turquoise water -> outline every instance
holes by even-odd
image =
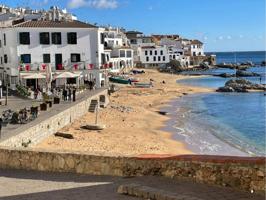
[[[265,113],[265,103],[266,97],[263,92],[257,92],[253,93],[217,93],[186,96],[181,100],[177,106],[185,108],[189,111],[185,117],[188,122],[183,123],[183,128],[190,126],[191,131],[193,126],[198,127],[197,131],[202,132],[207,132],[230,144],[230,145],[249,153],[259,155],[266,155],[265,146],[265,132],[266,128]],[[222,78],[209,76],[211,77],[206,77],[181,80],[177,83],[198,86],[216,88],[223,85],[227,79]],[[250,78],[248,79],[254,82],[259,82],[260,79]],[[201,152],[204,153],[212,153],[212,150]],[[263,70],[261,73],[265,73]],[[255,68],[254,70],[258,72]]]
[[[232,93],[213,93],[211,94],[191,95],[183,97],[172,105],[177,108],[174,113],[171,111],[174,118],[177,117],[174,123],[168,125],[175,127],[175,132],[184,136],[186,141],[192,149],[202,154],[229,155],[242,155],[240,152],[234,149],[235,148],[253,155],[266,155],[265,150],[265,97],[263,93],[253,93],[252,95],[245,93],[240,94]],[[219,138],[215,140],[212,136]]]
[[[266,122],[265,117],[266,101],[266,97],[263,92],[255,92],[253,93],[216,93],[185,96],[178,101],[173,102],[173,106],[177,108],[174,112],[170,111],[175,119],[169,122],[168,126],[174,128],[171,130],[177,133],[175,137],[184,139],[189,146],[194,150],[202,154],[229,155],[245,155],[240,152],[246,152],[250,155],[259,155],[265,156],[266,152],[265,145],[266,147]],[[207,76],[197,78],[181,80],[177,83],[182,84],[205,87],[216,88],[223,86],[230,78],[223,78],[211,76]],[[241,53],[241,62],[245,62],[249,60],[259,63],[265,58],[265,53]],[[266,74],[265,67],[254,67],[247,70],[258,73],[262,76],[261,82],[266,84]],[[232,62],[233,58],[231,53],[218,53],[217,55],[219,62]],[[215,69],[202,72],[204,74],[234,73],[234,70],[226,69]],[[260,83],[259,77],[250,77],[245,79],[247,79],[255,83]],[[185,72],[191,74],[200,72]]]

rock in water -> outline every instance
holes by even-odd
[[[218,92],[248,92],[248,90],[264,90],[266,89],[264,85],[259,84],[255,84],[251,82],[244,79],[238,79],[234,80],[232,79],[226,82],[224,87],[221,87],[216,90]]]
[[[217,76],[225,78],[233,77],[234,75],[227,73],[220,73],[222,74],[215,75],[213,76]]]
[[[248,77],[259,76],[261,75],[253,72],[249,72],[241,70],[237,70],[236,75],[238,77]]]

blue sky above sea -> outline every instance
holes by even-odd
[[[266,49],[265,10],[265,0],[171,0],[11,0],[0,0],[0,3],[10,6],[15,7],[21,6],[39,9],[43,8],[48,9],[51,5],[56,5],[62,8],[67,8],[68,11],[76,15],[80,20],[101,25],[107,25],[123,27],[129,30],[139,30],[146,34],[179,34],[184,37],[191,38],[196,38],[204,42],[206,51],[260,51]]]

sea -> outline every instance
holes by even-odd
[[[200,154],[219,155],[246,156],[266,156],[265,142],[266,138],[265,102],[266,96],[263,92],[251,92],[249,93],[215,93],[188,95],[172,102],[170,107],[164,109],[171,114],[171,120],[168,121],[165,128],[169,131],[174,132],[173,137],[179,140],[184,140],[190,150]],[[259,65],[261,62],[266,60],[265,56],[266,52],[263,51],[259,52],[213,52],[209,54],[216,54],[217,63],[238,63],[251,61],[257,65],[247,70],[258,73],[262,76],[260,77],[245,78],[255,83],[266,83],[266,68]],[[212,76],[197,77],[199,78],[190,78],[178,81],[177,84],[182,84],[202,87],[217,88],[223,86],[231,78],[224,78]],[[226,69],[211,69],[213,70],[202,71],[201,74],[207,74],[234,73],[234,70]],[[199,71],[195,72],[185,72],[188,74],[199,73]]]

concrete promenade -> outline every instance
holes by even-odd
[[[228,188],[206,185],[183,180],[176,180],[160,177],[140,177],[128,178],[105,176],[93,176],[63,173],[52,173],[16,170],[0,170],[0,200],[45,200],[49,199],[64,200],[103,200],[130,200],[139,199],[128,196],[121,195],[116,192],[119,185],[124,184],[129,184],[133,183],[151,187],[160,190],[163,192],[170,192],[191,197],[184,200],[194,200],[198,198],[206,200],[264,200],[265,196],[258,194],[253,194]]]
[[[53,107],[48,109],[47,111],[39,111],[39,113],[38,118],[26,124],[8,124],[7,126],[3,126],[2,129],[2,135],[0,141],[1,142],[9,138],[17,135],[23,131],[27,129],[36,125],[44,120],[49,118],[80,102],[87,98],[91,96],[93,96],[105,90],[106,89],[98,89],[96,90],[86,90],[82,93],[77,95],[76,100],[76,102],[65,101],[61,101],[60,104],[53,104]],[[22,99],[15,97],[9,97],[9,101],[8,106],[1,106],[0,109],[1,112],[8,109],[15,110],[21,109],[27,107],[29,107],[33,105],[34,101],[26,99]],[[41,104],[36,102],[35,102],[35,104]]]

